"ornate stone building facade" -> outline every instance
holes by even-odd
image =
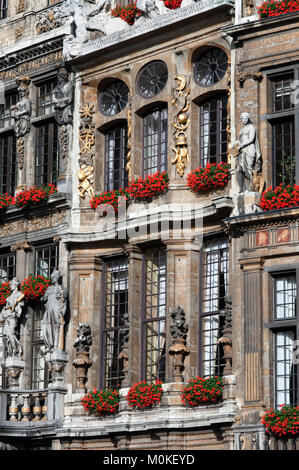
[[[51,283],[39,301],[27,302],[15,280],[0,314],[0,448],[5,449],[146,449],[263,449],[286,446],[299,448],[294,438],[286,443],[267,438],[260,418],[266,410],[283,404],[298,404],[298,371],[292,360],[292,346],[297,334],[298,210],[291,208],[262,212],[259,197],[264,188],[298,181],[298,113],[291,86],[297,78],[298,60],[295,44],[299,34],[297,13],[259,20],[256,2],[224,0],[183,0],[180,8],[170,10],[161,0],[136,2],[140,13],[133,26],[110,14],[115,2],[72,0],[56,2],[26,0],[17,2],[0,1],[0,193],[13,196],[29,188],[53,183],[59,190],[45,202],[22,209],[13,205],[0,213],[0,270],[1,284],[15,279],[21,283],[31,275],[51,278]],[[149,202],[135,201],[115,214],[113,207],[90,206],[97,195],[127,187],[134,179],[166,171],[169,177],[168,192]],[[182,404],[180,394],[190,378],[216,376],[223,376],[222,401],[190,409]],[[229,183],[199,196],[187,188],[187,178],[193,170],[222,162],[229,167]],[[118,414],[99,418],[85,412],[81,400],[87,389],[118,389],[121,397]],[[164,385],[161,405],[145,411],[131,409],[126,400],[129,387],[142,380],[154,383],[159,378]]]

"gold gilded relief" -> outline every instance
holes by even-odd
[[[182,177],[184,176],[186,166],[189,161],[189,157],[187,139],[187,132],[190,122],[189,116],[190,102],[189,96],[190,94],[190,90],[187,85],[187,80],[184,75],[178,74],[175,78],[177,85],[173,91],[173,97],[172,104],[178,109],[173,126],[175,128],[174,141],[175,146],[172,149],[174,153],[172,164],[176,166],[177,173]]]

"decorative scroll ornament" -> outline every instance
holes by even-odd
[[[237,80],[239,83],[241,88],[242,87],[243,87],[245,81],[250,78],[256,81],[262,81],[263,77],[263,75],[261,71],[248,71],[246,72],[242,71],[238,71],[237,76]]]
[[[175,78],[177,82],[177,87],[173,91],[173,97],[172,104],[179,110],[176,115],[173,125],[175,129],[174,136],[175,147],[172,149],[175,154],[171,163],[176,165],[177,172],[182,178],[184,175],[186,166],[189,160],[187,137],[187,131],[190,121],[188,112],[190,108],[190,98],[189,100],[190,90],[187,85],[186,76],[178,74]]]
[[[79,153],[80,157],[79,161],[80,169],[78,172],[78,178],[80,182],[78,188],[79,194],[82,199],[85,199],[85,192],[92,198],[94,195],[94,191],[92,186],[94,182],[94,170],[93,163],[95,139],[95,126],[93,122],[93,115],[95,112],[93,105],[86,104],[86,105],[80,107],[79,111],[81,120],[81,123],[79,131],[79,141],[80,149]]]
[[[125,168],[128,173],[128,177],[129,183],[132,179],[132,164],[131,159],[132,139],[131,141],[132,133],[132,103],[133,93],[131,88],[129,95],[128,110],[128,120],[127,118],[128,125],[127,142],[127,146],[128,152],[126,157],[127,163]]]
[[[48,10],[44,11],[37,16],[36,25],[36,30],[38,35],[44,33],[48,32],[64,25],[66,21],[66,18],[62,16],[61,10],[59,7],[55,7]]]

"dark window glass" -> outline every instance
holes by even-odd
[[[273,79],[272,81],[273,93],[273,97],[272,101],[273,105],[273,111],[275,112],[287,110],[293,108],[294,106],[291,99],[292,95],[292,87],[293,75],[288,75],[286,76],[278,77]]]
[[[50,276],[53,271],[58,269],[59,257],[59,244],[50,244],[52,245],[47,245],[36,248],[35,253],[35,275],[40,275],[50,279]]]
[[[167,115],[167,108],[153,110],[143,118],[143,127],[144,131],[143,136],[144,141],[143,145],[144,163],[144,176],[155,173],[158,171],[167,171],[167,126],[168,122]]]
[[[227,241],[225,240],[219,240],[206,243],[204,249],[204,257],[202,283],[202,290],[203,294],[201,316],[201,358],[202,376],[206,377],[216,375],[222,375],[222,372],[224,364],[221,347],[217,344],[218,340],[221,336],[224,318],[220,313],[225,307],[225,298],[228,294],[229,251]]]
[[[110,84],[101,92],[100,97],[100,109],[103,114],[109,116],[113,116],[117,114],[123,110],[127,106],[128,100],[129,90],[127,86],[124,82],[120,80],[116,80]]]
[[[296,274],[289,273],[274,277],[274,315],[275,325],[273,329],[273,333],[274,339],[273,343],[274,349],[274,380],[275,402],[275,407],[278,408],[283,404],[288,405],[297,405],[297,376],[298,372],[297,365],[293,363],[292,359],[293,351],[293,343],[296,339],[296,292],[297,288],[296,283]],[[280,322],[288,320],[288,327],[280,328]]]
[[[48,122],[37,128],[37,149],[36,172],[36,183],[38,186],[52,182],[56,185],[58,177],[59,162],[57,126],[56,122]]]
[[[16,158],[16,138],[14,134],[8,134],[10,135],[1,136],[0,139],[0,194],[4,194],[7,193],[13,196],[16,188],[17,165]]]
[[[295,150],[295,139],[294,118],[291,117],[282,121],[278,121],[272,124],[274,166],[273,171],[274,169],[273,177],[275,186],[283,182],[283,185],[294,184],[296,179],[295,170],[296,163]]]
[[[211,48],[203,53],[199,58],[194,67],[194,71],[195,81],[200,85],[206,87],[212,86],[223,78],[227,70],[228,66],[228,58],[225,52],[218,48]]]
[[[53,101],[53,92],[54,88],[56,85],[56,81],[52,80],[54,81],[48,81],[38,86],[37,112],[38,116],[42,116],[50,114],[54,112],[55,111]]]
[[[218,163],[227,161],[227,96],[216,96],[206,101],[200,105],[200,158],[201,166],[205,166],[209,163]]]
[[[11,94],[5,96],[5,103],[4,105],[0,104],[0,128],[6,128],[14,125],[14,120],[12,116],[12,114],[11,107],[17,103],[17,94]]]
[[[165,382],[166,332],[165,328],[166,324],[166,250],[156,248],[147,251],[145,259],[145,278],[144,282],[145,286],[144,299],[143,341],[144,356],[143,361],[143,374],[146,381],[153,382],[158,378]]]
[[[144,67],[141,71],[138,77],[138,85],[139,93],[145,98],[151,98],[155,96],[163,90],[167,82],[168,78],[168,72],[167,67],[165,63],[161,61],[154,61]]]
[[[4,282],[7,282],[13,279],[16,275],[16,257],[14,253],[10,253],[12,254],[0,254],[0,284]]]
[[[108,131],[105,137],[106,153],[106,185],[107,191],[111,191],[128,186],[128,173],[126,170],[126,156],[128,151],[127,146],[127,125],[122,125],[114,128]]]
[[[0,0],[0,19],[4,19],[7,18],[8,8],[8,0]]]
[[[116,389],[120,388],[124,376],[123,371],[123,364],[119,356],[123,346],[122,330],[128,313],[128,262],[127,258],[120,258],[106,263],[105,290],[105,298],[104,323],[102,333],[103,342],[104,378],[104,387]]]
[[[32,347],[31,352],[32,356],[31,365],[32,389],[42,389],[46,387],[49,380],[49,376],[46,362],[45,361],[45,348],[42,335],[41,324],[44,313],[44,304],[36,300],[32,314],[32,320],[33,324],[32,333]],[[41,275],[49,279],[52,272],[58,269],[59,259],[59,244],[51,244],[38,247],[35,251],[35,276]]]

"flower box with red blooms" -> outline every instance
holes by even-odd
[[[31,275],[23,281],[20,286],[20,291],[24,294],[26,299],[29,300],[33,300],[41,298],[45,293],[47,288],[48,288],[51,283],[50,279],[46,278],[40,275],[36,276]]]
[[[136,202],[145,201],[150,202],[154,198],[159,196],[163,194],[167,191],[169,184],[169,180],[168,175],[166,171],[162,172],[162,173],[158,172],[152,175],[149,175],[144,178],[140,177],[135,180],[133,179],[129,185],[128,189],[128,193],[131,200]]]
[[[115,17],[119,17],[130,25],[133,25],[136,19],[139,18],[142,13],[143,12],[136,7],[137,2],[132,2],[127,5],[123,7],[117,5],[116,8],[112,9],[111,11],[111,15]]]
[[[7,194],[4,194],[0,195],[0,211],[4,211],[5,210],[10,206],[15,204],[15,200],[14,197],[11,196],[6,193]]]
[[[281,405],[281,410],[275,410],[271,409],[265,413],[265,414],[262,418],[262,422],[264,425],[268,434],[278,437],[286,438],[298,436],[299,434],[299,406]]]
[[[197,377],[192,379],[188,381],[187,386],[183,390],[181,394],[181,399],[185,406],[194,407],[204,404],[215,403],[219,401],[222,395],[223,388],[222,379],[221,377],[213,376],[215,377],[203,378]]]
[[[9,295],[10,295],[11,291],[10,283],[9,282],[5,282],[1,284],[0,285],[0,306],[4,306],[6,304],[6,300]]]
[[[109,205],[113,206],[115,212],[118,212],[122,205],[126,205],[129,200],[129,195],[128,190],[126,187],[125,189],[121,189],[103,193],[99,195],[94,196],[90,201],[90,205],[94,210],[99,206],[105,206]]]
[[[285,0],[279,1],[269,0],[271,1],[266,1],[262,3],[262,5],[258,7],[258,13],[261,19],[278,16],[299,11],[299,0]]]
[[[219,189],[223,189],[227,184],[229,180],[230,174],[230,165],[222,163],[214,163],[212,164],[208,163],[206,167],[200,167],[193,171],[188,174],[187,179],[187,187],[192,191],[196,193],[202,194],[211,192]]]
[[[110,390],[112,389],[98,391],[97,389],[93,389],[93,390],[83,397],[81,402],[85,410],[93,413],[97,415],[108,414],[115,414],[118,410],[120,398],[118,390]]]
[[[45,186],[35,187],[35,186],[23,191],[17,195],[15,199],[15,203],[16,207],[21,208],[32,206],[36,206],[43,202],[46,202],[51,195],[58,192],[57,188],[51,183]]]
[[[274,189],[271,187],[264,191],[260,200],[260,207],[265,211],[276,210],[286,208],[299,206],[299,184],[290,185],[283,187],[282,183]]]
[[[155,384],[150,384],[145,381],[137,383],[131,387],[128,393],[127,397],[127,401],[130,406],[134,408],[142,409],[146,408],[150,408],[155,405],[160,403],[163,392],[162,387],[162,383],[158,380],[156,380]]]

